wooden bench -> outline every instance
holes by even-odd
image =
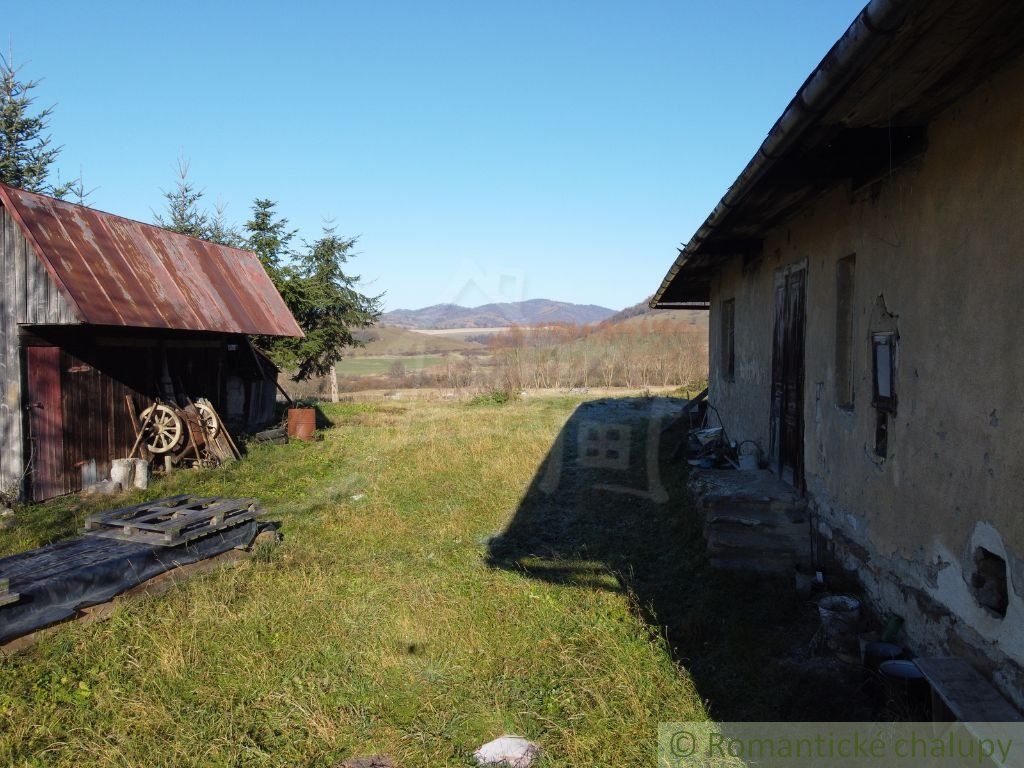
[[[933,720],[939,722],[1024,722],[1023,718],[1013,706],[1003,698],[989,682],[964,659],[952,657],[915,658],[915,663],[929,682],[931,689]]]

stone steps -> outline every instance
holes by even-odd
[[[799,566],[809,567],[811,563],[810,532],[806,501],[793,489],[766,471],[718,470],[693,470],[689,485],[704,513],[704,531],[712,567],[763,572],[791,573]]]

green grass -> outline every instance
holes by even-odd
[[[407,373],[414,373],[425,368],[441,364],[444,358],[438,356],[424,355],[422,356],[405,356],[351,357],[343,359],[337,364],[338,375],[345,376],[384,375],[389,373],[396,362],[402,363]]]
[[[336,425],[321,442],[253,448],[246,460],[214,471],[179,472],[147,491],[150,498],[183,492],[260,497],[283,526],[284,543],[272,554],[191,578],[164,595],[125,601],[103,624],[67,624],[35,648],[0,665],[0,765],[334,766],[349,755],[391,753],[401,766],[465,766],[477,745],[508,731],[540,741],[546,766],[635,766],[652,764],[658,721],[706,718],[706,709],[690,675],[674,662],[654,614],[670,595],[683,594],[700,561],[699,529],[687,511],[681,476],[662,470],[668,502],[597,490],[578,493],[580,476],[569,472],[552,487],[551,458],[574,444],[566,424],[601,416],[574,398],[533,399],[496,405],[436,404],[326,406]],[[11,552],[71,534],[95,503],[67,499],[18,512],[19,527],[0,533],[0,551]],[[643,401],[629,401],[606,415],[634,427],[633,440],[645,435]],[[701,627],[700,642],[716,640],[713,628]]]
[[[502,405],[511,401],[518,399],[519,391],[513,392],[502,389],[494,389],[474,396],[468,400],[467,404],[472,406],[483,405]]]

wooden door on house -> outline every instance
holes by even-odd
[[[64,466],[64,430],[62,409],[61,364],[60,348],[56,347],[31,346],[26,348],[27,381],[26,406],[28,411],[30,472],[29,477],[31,498],[37,502],[69,492]]]
[[[802,490],[804,482],[803,441],[806,293],[806,265],[802,263],[777,270],[775,278],[775,324],[772,377],[771,422],[771,454],[772,464],[779,477]]]

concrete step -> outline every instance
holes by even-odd
[[[705,524],[713,524],[721,522],[739,522],[753,526],[759,525],[768,526],[806,525],[808,520],[806,507],[798,509],[780,508],[767,504],[756,505],[748,502],[743,502],[735,505],[731,505],[724,503],[717,503],[711,507],[705,507]]]
[[[737,555],[747,551],[758,554],[765,552],[787,552],[796,557],[809,553],[809,536],[805,529],[799,535],[754,529],[732,529],[712,528],[705,531],[705,536],[709,552],[729,552]]]
[[[797,565],[795,558],[787,554],[775,554],[753,555],[749,553],[740,556],[733,556],[721,554],[709,554],[709,562],[712,567],[717,569],[750,571],[760,573],[793,574]]]

